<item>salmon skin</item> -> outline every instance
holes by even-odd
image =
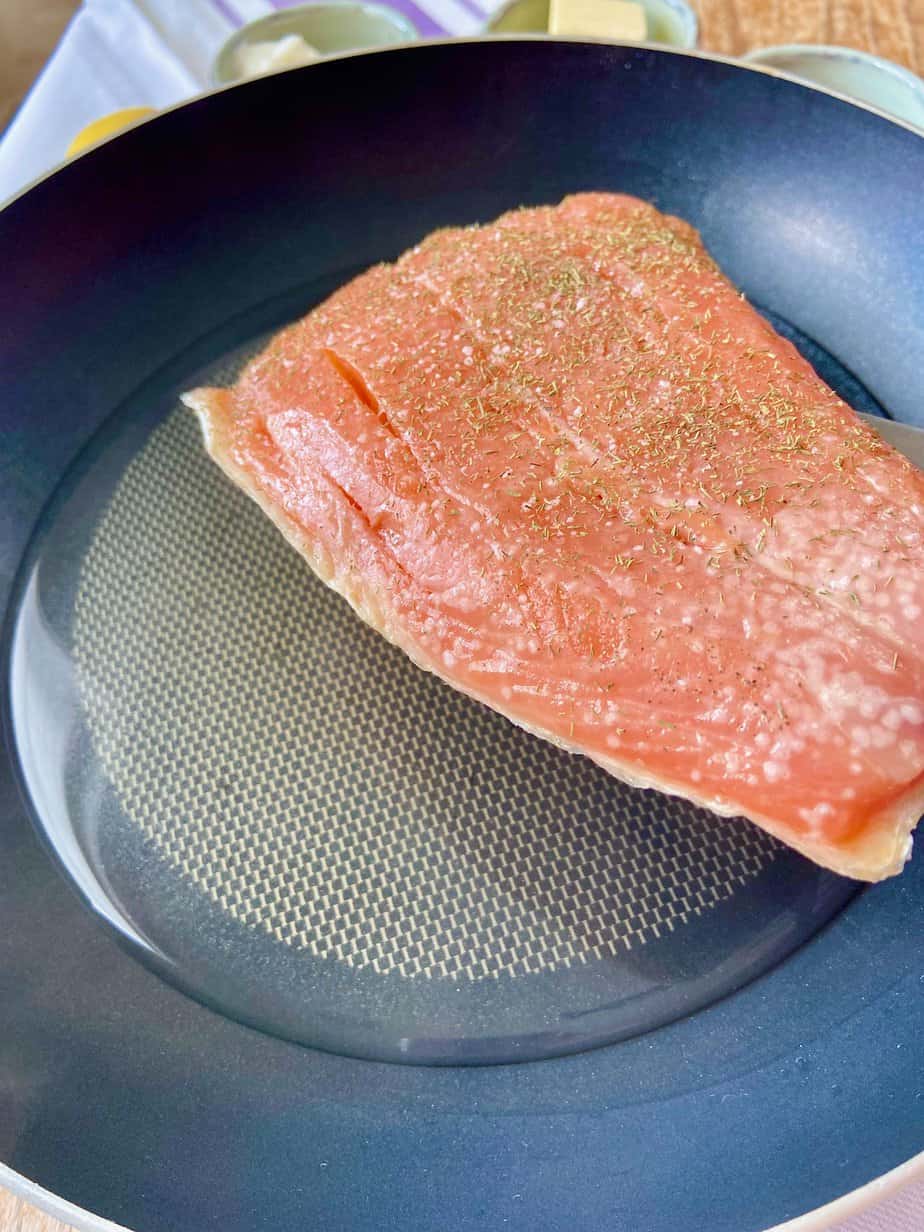
[[[274,339],[231,389],[195,389],[184,400],[198,413],[211,455],[263,508],[318,574],[414,662],[543,738],[591,757],[622,780],[687,798],[720,814],[745,816],[820,864],[848,876],[875,881],[902,869],[924,801],[924,476],[863,423],[743,298],[713,263],[694,228],[633,197],[588,192],[551,207],[516,210],[488,225],[437,231],[394,263],[369,269]]]

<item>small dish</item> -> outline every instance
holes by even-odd
[[[870,104],[924,130],[924,81],[912,72],[892,62],[853,48],[827,45],[789,44],[756,49],[742,58],[749,65],[780,70],[814,84],[845,94],[858,101]]]
[[[322,56],[339,52],[385,46],[417,40],[420,34],[411,21],[402,13],[383,4],[340,0],[325,0],[321,3],[298,5],[253,21],[240,28],[224,43],[214,60],[211,73],[213,84],[224,85],[240,80],[244,75],[237,61],[237,53],[244,46],[276,41],[288,35],[299,35]]]
[[[698,23],[695,11],[683,0],[638,0],[645,12],[648,25],[648,37],[646,41],[682,49],[691,49],[696,46],[698,35]],[[508,0],[491,19],[486,28],[489,34],[548,32],[550,0]]]

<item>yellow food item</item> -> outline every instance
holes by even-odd
[[[67,157],[73,157],[100,141],[125,129],[143,119],[155,114],[156,109],[149,106],[135,106],[114,111],[90,123],[80,130],[72,140],[67,149]]]
[[[629,41],[644,41],[647,33],[646,13],[641,6],[628,0],[551,0],[549,24],[549,33],[570,36],[587,36]]]

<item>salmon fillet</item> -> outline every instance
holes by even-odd
[[[373,267],[274,339],[231,389],[198,389],[184,398],[200,417],[211,455],[263,508],[321,578],[420,666],[538,735],[589,756],[623,780],[685,797],[722,815],[747,817],[818,863],[851,877],[875,880],[901,870],[924,799],[924,475],[868,428],[737,292],[709,257],[693,227],[629,196],[592,193],[505,215],[490,225],[437,231],[395,263]]]

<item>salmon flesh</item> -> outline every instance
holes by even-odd
[[[257,501],[318,574],[414,662],[538,735],[589,756],[622,780],[686,797],[722,815],[745,816],[812,859],[845,875],[874,881],[902,869],[924,798],[924,475],[868,428],[743,298],[715,265],[692,227],[632,197],[589,192],[550,207],[516,210],[485,226],[439,230],[397,260],[368,270],[275,338],[232,387],[188,393],[215,461]]]

